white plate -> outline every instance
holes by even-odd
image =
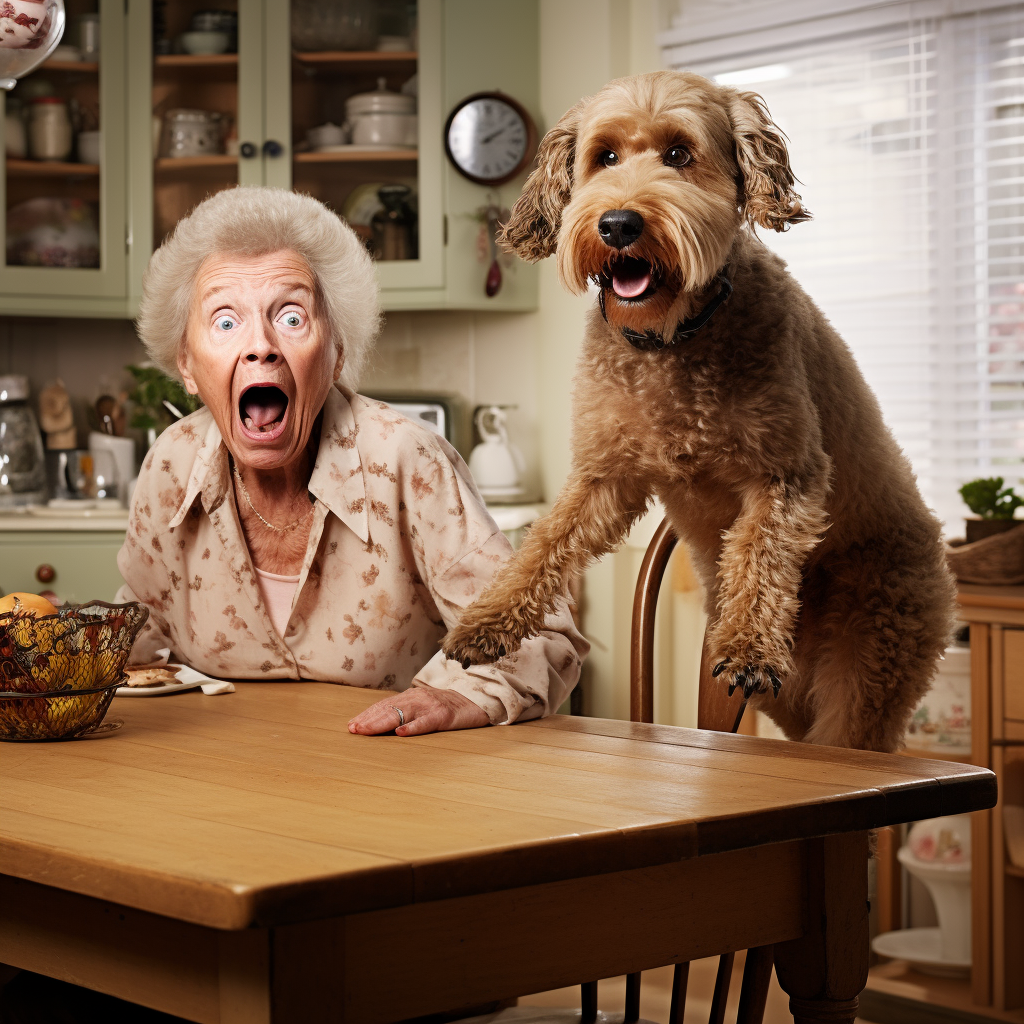
[[[158,686],[144,687],[135,687],[123,686],[115,690],[115,696],[124,697],[149,697],[166,695],[196,688],[202,685],[201,681],[169,683]]]
[[[971,962],[945,959],[941,954],[941,930],[937,927],[896,930],[876,936],[872,943],[872,948],[876,953],[893,959],[904,960],[923,973],[947,977],[966,977],[970,972]]]
[[[179,663],[169,663],[161,667],[169,671],[173,670],[177,676],[184,671],[188,672],[187,681],[180,681],[152,687],[137,687],[121,686],[115,692],[115,696],[138,697],[165,695],[195,688],[202,685],[203,678],[189,678],[189,676],[199,676]]]

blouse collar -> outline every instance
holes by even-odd
[[[319,449],[308,487],[309,491],[343,522],[366,544],[369,540],[369,525],[364,478],[357,442],[359,428],[352,409],[353,392],[338,385],[330,389],[324,405]],[[183,500],[169,524],[172,528],[180,525],[199,496],[208,515],[219,507],[226,498],[231,479],[228,451],[216,423],[211,417],[207,432],[193,464]]]

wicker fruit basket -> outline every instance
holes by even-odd
[[[103,719],[116,689],[125,679],[124,668],[137,634],[148,617],[148,609],[134,602],[120,605],[96,602],[62,608],[57,614],[37,617],[16,612],[0,615],[0,740],[13,741],[61,740],[75,738],[95,729]]]
[[[952,541],[946,545],[946,559],[959,582],[992,585],[1012,585],[1024,583],[1024,523],[1007,531],[970,543],[962,541]]]

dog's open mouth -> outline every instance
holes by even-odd
[[[243,392],[239,401],[239,418],[248,435],[262,438],[275,436],[283,426],[286,416],[289,399],[281,389],[273,385],[256,384],[248,387]]]
[[[612,290],[619,299],[629,302],[639,301],[652,295],[657,289],[659,284],[656,269],[649,261],[637,257],[624,255],[617,257],[603,275],[602,284]]]

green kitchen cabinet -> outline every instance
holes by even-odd
[[[96,62],[51,61],[19,83],[9,95],[0,90],[0,114],[23,112],[26,142],[32,141],[27,112],[38,104],[28,102],[30,96],[50,91],[59,111],[77,110],[83,125],[101,132],[102,143],[99,164],[76,162],[75,148],[63,158],[41,162],[6,153],[4,173],[0,174],[0,220],[8,243],[0,265],[0,314],[32,314],[82,316],[125,316],[127,297],[127,267],[132,245],[127,230],[126,180],[128,153],[124,106],[127,72],[125,54],[127,23],[123,0],[66,0],[69,25],[83,14],[100,14],[100,59]],[[72,262],[78,265],[38,265],[42,263]]]
[[[0,530],[0,589],[3,593],[22,592],[38,593],[42,589],[53,590],[62,600],[77,603],[98,599],[112,602],[123,581],[117,568],[116,557],[124,541],[125,529],[93,530],[4,529]],[[43,566],[53,570],[53,575],[39,570]]]
[[[507,208],[517,196],[523,178],[491,191],[460,177],[444,156],[445,119],[456,102],[477,91],[505,91],[536,115],[539,103],[538,0],[420,0],[415,4],[418,45],[414,52],[300,51],[292,46],[290,4],[285,0],[235,0],[239,20],[237,53],[202,56],[154,53],[152,0],[67,0],[70,14],[98,3],[103,31],[103,53],[96,71],[104,149],[102,163],[90,179],[79,166],[37,175],[36,194],[47,194],[48,183],[60,182],[57,191],[87,194],[100,205],[101,266],[95,270],[5,266],[0,277],[0,315],[134,316],[137,312],[143,274],[151,252],[184,214],[208,194],[239,183],[294,188],[321,198],[340,213],[352,215],[356,189],[361,189],[363,215],[377,184],[407,184],[415,195],[418,252],[408,258],[377,261],[385,309],[525,310],[537,307],[537,271],[517,260],[504,268],[503,289],[492,299],[483,293],[489,255],[479,213],[490,201]],[[328,120],[341,124],[346,96],[374,89],[380,77],[395,92],[415,74],[418,87],[418,143],[416,149],[382,152],[365,151],[311,152],[304,142],[307,129]],[[228,152],[178,159],[153,150],[164,114],[180,107],[218,112],[228,137]],[[169,38],[186,31],[192,13],[210,7],[205,0],[176,0],[164,7]],[[48,63],[37,74],[78,83],[87,72],[69,72]],[[13,161],[14,170],[24,177],[35,169],[25,161]],[[372,231],[366,223],[356,228],[366,238]]]

